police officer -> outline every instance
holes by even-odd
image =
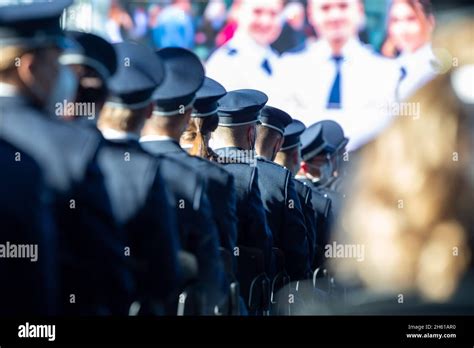
[[[221,301],[225,284],[222,264],[219,252],[220,239],[214,217],[215,213],[208,196],[208,188],[205,177],[197,172],[196,168],[188,164],[188,160],[173,154],[178,151],[182,151],[178,142],[181,135],[187,124],[193,105],[196,93],[202,86],[204,79],[204,70],[200,61],[193,53],[187,50],[178,48],[166,48],[155,53],[163,61],[165,76],[163,82],[154,92],[152,96],[154,104],[151,116],[147,121],[142,132],[141,143],[149,153],[161,157],[168,153],[162,161],[166,160],[162,167],[162,174],[172,194],[179,219],[181,242],[185,250],[195,255],[197,259],[199,272],[198,278],[207,297],[208,310],[212,310],[213,306]],[[180,156],[188,156],[185,152]]]
[[[294,180],[294,184],[300,200],[304,215],[305,223],[307,231],[307,235],[309,251],[309,258],[311,266],[314,266],[315,257],[317,248],[322,246],[316,244],[322,229],[318,226],[322,225],[327,217],[327,210],[330,204],[329,200],[318,194],[313,194],[310,186],[298,180]],[[289,170],[294,178],[300,168],[301,157],[300,148],[301,144],[300,140],[300,136],[306,128],[303,123],[297,120],[293,120],[290,124],[285,127],[284,134],[284,140],[281,148],[277,154],[274,161]],[[315,202],[313,206],[313,199]]]
[[[255,90],[235,90],[227,93],[219,102],[218,114],[219,118],[218,126],[212,135],[215,152],[219,156],[218,161],[234,176],[237,194],[237,213],[239,221],[238,228],[238,244],[259,249],[264,253],[265,269],[271,275],[273,237],[267,223],[258,183],[258,172],[255,161],[254,151],[256,132],[256,125],[260,111],[268,100],[267,96],[263,93]]]
[[[56,227],[53,219],[51,203],[51,193],[45,184],[42,170],[32,158],[10,144],[0,139],[0,277],[5,280],[0,288],[0,317],[24,316],[31,315],[41,316],[57,314],[58,288],[58,256]],[[23,259],[17,259],[17,254],[10,258],[11,251],[20,247],[29,248]]]
[[[221,84],[210,78],[206,77],[203,87],[198,91],[194,111],[191,115],[191,119],[187,129],[183,134],[180,140],[181,146],[187,150],[191,155],[205,158],[215,163],[218,157],[209,145],[212,133],[217,127],[219,122],[219,118],[217,113],[218,99],[222,98],[227,92]]]
[[[305,183],[313,189],[313,195],[318,194],[330,200],[330,206],[324,226],[320,235],[319,245],[326,245],[330,240],[330,232],[340,211],[343,197],[336,192],[324,186],[332,176],[332,166],[330,162],[331,156],[335,151],[334,147],[325,140],[323,133],[323,125],[320,123],[316,123],[305,130],[301,135],[301,155],[302,159],[301,168],[296,178]]]
[[[117,70],[117,59],[115,49],[109,42],[97,35],[90,33],[72,31],[68,31],[66,35],[79,44],[79,47],[70,47],[61,54],[60,63],[70,68],[75,73],[78,83],[75,99],[75,105],[74,112],[65,112],[65,118],[76,121],[77,123],[87,125],[95,130],[98,116],[108,97],[109,91],[109,82],[110,78]]]
[[[325,186],[334,191],[341,193],[343,193],[343,187],[347,174],[347,169],[345,164],[349,159],[349,155],[346,149],[349,139],[345,137],[343,129],[337,122],[330,120],[321,121],[323,129],[323,135],[328,144],[335,150],[330,156],[330,163],[332,167],[332,177],[330,178]]]
[[[190,155],[178,144],[182,134],[173,131],[174,128],[151,119],[146,124],[141,141],[143,147],[150,152],[165,154],[184,163],[193,167],[195,171],[200,173],[206,181],[209,199],[214,211],[213,217],[218,230],[222,247],[233,253],[236,246],[237,234],[236,196],[235,195],[234,180],[231,174],[224,170],[221,166],[201,158]],[[202,87],[197,91],[192,112],[182,114],[177,113],[173,116],[166,116],[172,118],[179,130],[184,130],[191,117],[211,117],[217,115],[217,100],[226,94],[225,89],[218,83],[210,79],[206,78]],[[201,64],[195,55],[188,50],[175,48],[173,56],[165,61],[170,65],[179,63],[179,59],[188,56],[197,67]],[[189,63],[187,66],[179,65],[174,66],[175,71],[181,70],[184,76],[190,67]],[[172,49],[166,49],[158,52],[159,56],[164,53]],[[159,137],[156,134],[167,135],[169,138]],[[153,117],[165,117],[157,113]]]
[[[59,25],[59,16],[72,1],[60,0],[53,2],[0,6],[0,39],[2,60],[0,70],[1,93],[0,100],[0,138],[9,142],[22,153],[30,155],[37,163],[43,172],[47,186],[53,190],[53,206],[59,233],[60,271],[60,314],[126,314],[131,281],[130,276],[125,266],[124,243],[110,208],[110,204],[101,173],[95,160],[102,140],[97,134],[59,121],[53,113],[57,102],[75,95],[75,87],[65,69],[59,65],[58,58],[60,54],[63,38]],[[21,64],[16,64],[19,57]]]
[[[300,201],[296,191],[290,171],[272,162],[280,149],[284,139],[284,128],[293,121],[285,111],[266,105],[261,111],[259,122],[257,129],[256,146],[258,175],[258,183],[266,213],[268,223],[273,236],[274,246],[282,250],[285,257],[285,265],[289,276],[294,281],[302,279],[306,276],[309,266],[307,231]]]
[[[125,252],[136,281],[137,287],[132,299],[141,302],[141,313],[152,312],[156,314],[155,303],[161,303],[178,288],[179,274],[177,255],[179,245],[177,224],[175,211],[170,206],[170,198],[163,180],[159,172],[161,163],[142,149],[138,141],[141,128],[145,119],[151,111],[150,97],[153,91],[163,80],[163,66],[152,51],[143,46],[127,42],[115,45],[118,59],[109,52],[115,48],[106,42],[102,42],[102,52],[120,62],[128,57],[130,65],[118,64],[118,70],[110,77],[111,95],[100,115],[98,124],[103,135],[107,140],[99,152],[98,163],[104,174],[105,184],[110,197],[112,210],[118,222],[124,229],[127,246]],[[83,59],[90,56],[88,65],[93,65],[90,52],[97,49],[99,40],[95,37],[96,45],[91,48],[86,38],[93,34],[83,34],[82,44],[84,48]],[[85,65],[83,69],[94,69]],[[161,212],[161,216],[156,215],[157,210]],[[89,95],[89,102],[94,102]]]

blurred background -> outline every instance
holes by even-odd
[[[157,48],[176,46],[192,49],[201,59],[206,60],[214,50],[228,42],[233,36],[239,24],[239,7],[244,0],[145,0],[139,1],[117,0],[76,0],[63,17],[64,26],[69,29],[98,33],[113,42],[119,42],[123,40],[135,40]],[[291,50],[300,45],[307,39],[317,35],[308,20],[306,4],[307,0],[287,0],[281,16],[283,29],[278,40],[272,44],[273,48],[280,53]],[[376,50],[380,51],[386,36],[386,21],[390,0],[365,0],[366,22],[360,33],[361,40],[369,44]],[[471,0],[433,0],[434,9],[441,21],[443,12],[471,5]]]

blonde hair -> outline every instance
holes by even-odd
[[[19,61],[20,57],[27,52],[25,48],[17,46],[7,46],[0,48],[0,73],[2,73],[13,68],[15,68],[15,64]]]
[[[388,292],[403,291],[414,291],[431,301],[444,301],[453,294],[472,257],[472,230],[474,219],[470,210],[474,205],[474,183],[468,176],[469,162],[474,157],[472,140],[469,131],[469,119],[451,88],[451,71],[446,74],[440,75],[414,95],[410,102],[419,103],[422,116],[417,120],[401,116],[377,139],[362,151],[359,169],[355,174],[353,181],[354,188],[336,232],[337,237],[349,243],[365,245],[365,261],[361,262],[342,259],[334,265],[343,278],[349,279],[354,277],[371,289]],[[454,57],[458,57],[460,66],[474,63],[473,50],[468,46],[472,36],[473,21],[462,21],[438,36],[437,44],[446,48]]]
[[[103,124],[111,125],[118,129],[125,131],[138,131],[142,128],[146,118],[145,112],[146,108],[143,108],[134,110],[123,108],[118,108],[109,106],[105,104],[101,112],[98,122],[99,129]]]

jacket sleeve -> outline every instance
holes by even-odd
[[[265,269],[268,275],[272,274],[272,257],[273,237],[270,229],[267,223],[265,211],[262,201],[258,184],[258,172],[257,168],[254,168],[251,178],[250,185],[250,192],[248,202],[248,219],[249,217],[247,232],[247,241],[250,241],[252,245],[247,246],[257,248],[263,251],[265,262]]]
[[[312,193],[311,189],[307,188],[306,192],[306,196],[304,197],[304,201],[301,202],[303,206],[303,211],[305,216],[305,220],[307,231],[308,246],[309,252],[310,265],[313,266],[316,250],[316,244],[317,236],[319,232],[317,229],[317,215],[313,207],[312,202]]]
[[[219,251],[219,237],[217,228],[214,223],[213,211],[207,195],[204,180],[199,181],[201,188],[196,189],[196,194],[195,201],[199,201],[199,205],[194,209],[193,228],[190,245],[193,245],[193,253],[197,258],[199,270],[199,279],[201,279],[208,299],[208,304],[216,304],[220,302],[224,295],[225,289],[225,279],[223,266]]]
[[[283,232],[280,238],[282,239],[280,244],[285,257],[286,268],[291,279],[296,280],[303,279],[306,273],[309,269],[309,260],[308,251],[307,230],[305,224],[301,203],[292,180],[290,171],[287,174],[285,189],[286,193],[284,212],[285,216],[284,221]]]
[[[179,233],[176,214],[175,210],[171,207],[169,193],[159,173],[157,173],[143,210],[143,222],[142,226],[146,226],[143,232],[147,234],[137,241],[142,242],[139,248],[142,253],[143,259],[147,261],[145,277],[145,284],[146,288],[151,290],[152,297],[156,297],[163,300],[176,291],[180,283],[180,271],[177,256],[179,248]]]
[[[85,272],[92,283],[88,286],[82,279],[80,287],[89,294],[94,293],[98,297],[100,305],[105,304],[112,313],[128,313],[126,306],[133,290],[133,278],[125,262],[125,243],[124,236],[114,217],[101,172],[96,161],[92,161],[88,167],[85,178],[76,189],[77,205],[76,209],[71,209],[73,214],[77,214],[75,221],[81,221],[83,236],[75,236],[75,240],[79,243],[73,249],[83,249],[81,257],[84,261]],[[70,289],[73,294],[74,289]]]

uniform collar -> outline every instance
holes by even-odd
[[[160,153],[179,152],[185,152],[176,140],[172,138],[167,136],[152,135],[148,135],[140,138],[140,143],[147,149],[153,148],[156,151]]]
[[[29,98],[21,94],[14,93],[7,96],[5,92],[5,95],[0,95],[0,106],[6,107],[7,109],[9,104],[12,107],[27,107],[32,108],[38,111],[44,116],[48,116],[48,114],[46,114],[42,108],[37,105]]]
[[[18,92],[18,90],[16,86],[2,82],[0,82],[0,97],[14,97],[19,95]]]
[[[106,140],[115,141],[121,141],[125,142],[130,141],[137,141],[139,140],[139,136],[137,134],[129,132],[120,131],[113,129],[109,128],[100,129],[100,130],[103,136]]]
[[[221,158],[223,158],[233,160],[238,162],[247,163],[251,162],[251,161],[255,160],[255,151],[251,150],[245,150],[239,147],[231,146],[227,147],[224,147],[216,149],[214,149],[214,152]]]
[[[304,183],[313,185],[317,187],[321,185],[319,178],[310,179],[310,178],[304,175],[297,175],[296,174],[295,179],[300,181]]]
[[[435,61],[436,58],[433,52],[431,44],[427,43],[414,52],[407,53],[403,53],[398,57],[398,61],[400,65],[406,68],[419,68],[420,63],[422,65],[428,62]]]
[[[277,56],[274,50],[269,46],[264,46],[260,45],[254,40],[246,33],[239,29],[234,36],[229,42],[228,45],[230,48],[234,48],[243,52],[248,52],[251,56],[259,58],[260,57],[265,58],[269,58]]]
[[[341,55],[344,59],[346,61],[353,59],[366,50],[364,46],[361,41],[355,38],[350,38],[346,43],[342,49]],[[322,39],[313,43],[311,46],[314,51],[318,52],[317,54],[324,60],[331,60],[333,54],[330,46],[327,40]]]
[[[158,135],[145,135],[140,138],[140,142],[160,141],[171,141],[176,142],[174,139],[168,136]]]

